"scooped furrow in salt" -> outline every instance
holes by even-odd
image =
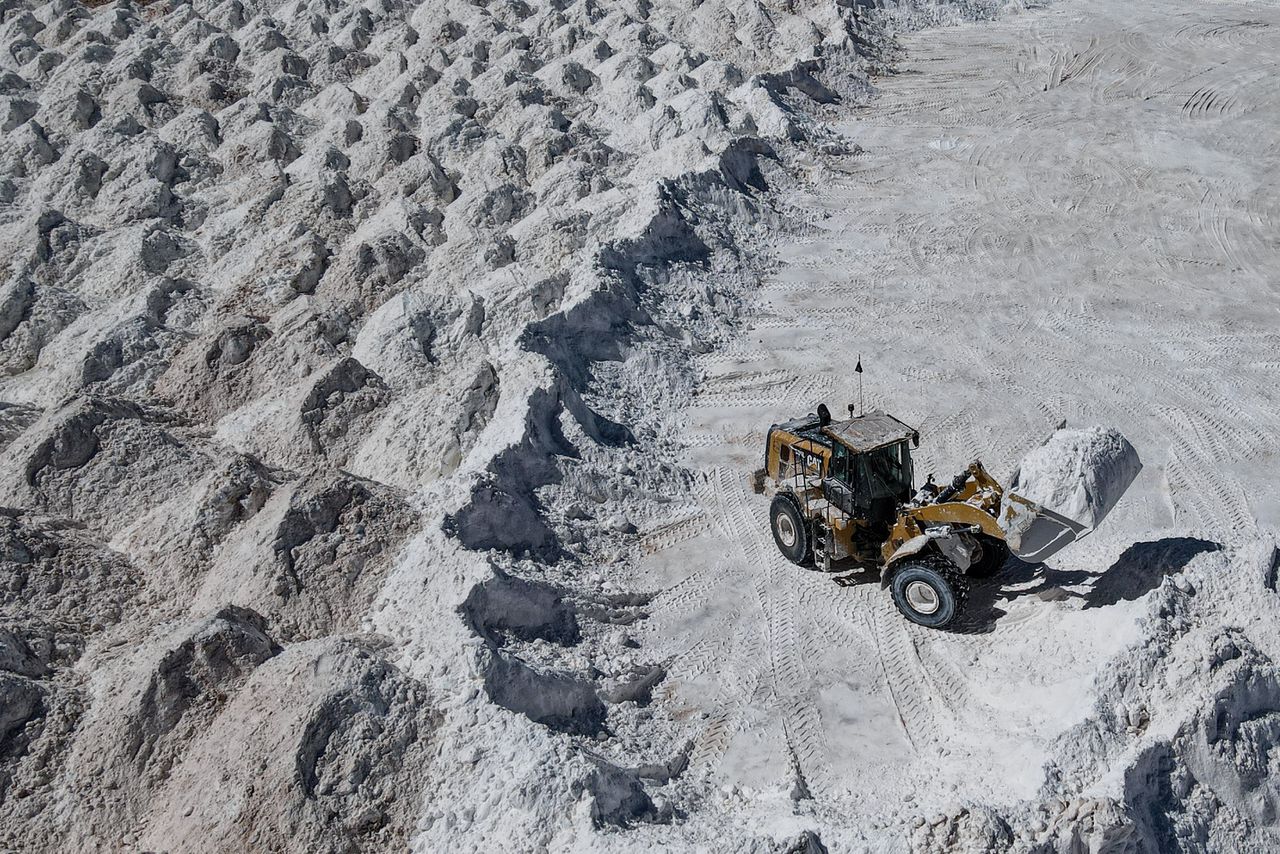
[[[1116,504],[1140,471],[1142,464],[1132,444],[1115,429],[1095,426],[1082,429],[1059,429],[1041,446],[1024,457],[1010,484],[1010,489],[1022,497],[1091,528],[1097,527]]]

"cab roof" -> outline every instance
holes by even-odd
[[[868,451],[908,439],[918,442],[918,431],[884,412],[877,411],[845,420],[833,421],[820,428],[822,433],[857,453]]]

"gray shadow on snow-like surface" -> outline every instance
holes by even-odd
[[[1222,550],[1220,543],[1189,537],[1173,537],[1148,542],[1136,543],[1125,550],[1111,567],[1098,578],[1085,596],[1085,608],[1103,607],[1137,599],[1156,587],[1164,577],[1180,571],[1199,555]]]
[[[1130,545],[1103,573],[1057,569],[1047,564],[1029,564],[1011,556],[999,573],[989,579],[972,579],[968,598],[962,613],[945,631],[963,634],[984,634],[992,631],[1007,611],[999,605],[1027,596],[1036,596],[1046,601],[1065,599],[1084,599],[1084,609],[1105,607],[1140,598],[1158,586],[1164,577],[1179,572],[1198,555],[1223,549],[1221,543],[1190,537],[1172,537]],[[878,570],[846,566],[839,571],[846,573],[832,578],[840,587],[880,582]],[[1067,589],[1086,587],[1083,593]]]
[[[1007,612],[995,604],[1000,597],[1002,585],[999,577],[989,579],[976,580],[971,583],[968,599],[963,610],[953,623],[942,630],[960,634],[983,634],[991,632],[999,621]]]
[[[1127,548],[1111,566],[1101,573],[1057,569],[1049,565],[1026,563],[1011,557],[1000,572],[991,579],[973,580],[965,612],[947,629],[958,633],[979,634],[991,631],[1006,612],[997,603],[1006,603],[1025,596],[1036,596],[1047,601],[1071,598],[1084,600],[1084,609],[1105,607],[1140,598],[1158,586],[1163,578],[1180,571],[1198,555],[1222,549],[1222,544],[1192,537],[1173,537],[1134,544]],[[1087,587],[1082,593],[1066,589],[1073,587]]]
[[[562,646],[574,646],[581,640],[581,632],[575,611],[564,599],[562,591],[549,584],[511,576],[495,566],[493,577],[473,587],[459,610],[473,632],[494,647],[501,646],[510,637],[525,641],[542,640]]]
[[[463,619],[489,650],[482,658],[485,691],[494,703],[557,731],[593,737],[604,728],[606,711],[593,683],[571,673],[551,671],[531,666],[506,646],[509,641],[544,641],[570,647],[581,641],[581,631],[574,609],[565,602],[561,590],[545,583],[514,577],[495,566],[492,578],[474,586],[458,611]]]
[[[593,684],[570,673],[535,669],[515,655],[496,649],[491,651],[484,666],[484,688],[491,701],[506,709],[523,714],[531,720],[563,733],[585,736],[595,736],[604,730],[606,722],[606,709]]]

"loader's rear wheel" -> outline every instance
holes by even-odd
[[[933,628],[942,628],[953,622],[962,611],[969,592],[968,580],[948,561],[939,555],[926,555],[905,560],[893,573],[890,583],[894,603],[906,618],[920,625]]]
[[[775,543],[784,557],[796,564],[803,564],[809,559],[810,549],[808,528],[795,499],[784,493],[775,496],[770,506],[770,525]]]
[[[970,577],[982,579],[993,577],[999,573],[1008,559],[1010,552],[1005,542],[992,538],[983,536],[976,538],[980,551],[976,554],[967,572]]]

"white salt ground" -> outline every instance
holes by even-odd
[[[1280,12],[1267,3],[1070,0],[925,33],[911,29],[997,11],[993,3],[900,4],[886,11],[828,0],[376,2],[10,0],[0,8],[0,849],[24,850],[971,852],[1270,851],[1279,847],[1280,633],[1275,626],[1280,389],[1275,377],[1274,186],[1280,106],[1271,60],[1280,50]],[[1027,471],[1028,489],[1105,525],[1040,568],[1015,564],[973,589],[961,631],[931,633],[903,621],[874,577],[834,579],[780,560],[749,482],[769,423],[855,398],[858,354],[867,364],[867,400],[922,429],[917,471],[948,477],[976,455],[1002,473],[1058,422],[1115,425],[1146,462],[1123,501],[1111,507],[1128,455],[1090,452],[1097,437],[1065,440],[1049,457],[1105,473],[1077,495],[1044,460]]]

